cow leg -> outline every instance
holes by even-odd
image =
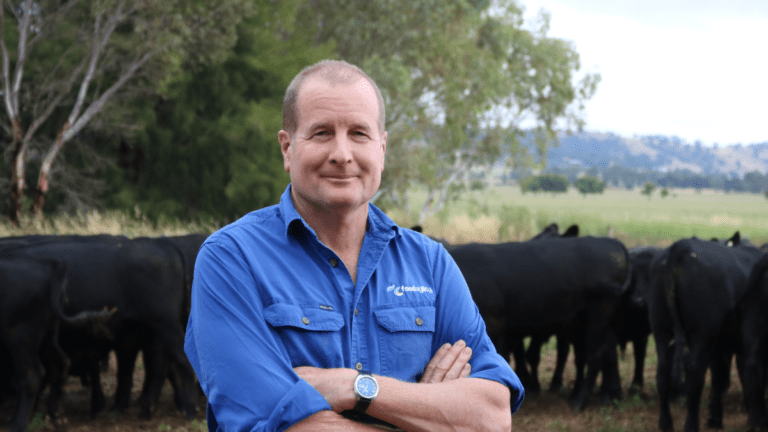
[[[573,339],[575,374],[575,380],[573,389],[570,398],[572,403],[576,400],[576,396],[584,385],[584,372],[586,365],[586,354],[584,336],[583,334],[578,334]]]
[[[529,373],[525,356],[525,350],[522,338],[516,337],[512,339],[512,351],[515,363],[514,369],[526,390],[531,386],[532,380],[531,374]]]
[[[616,338],[613,332],[610,332],[602,357],[602,372],[603,376],[600,393],[601,403],[605,405],[611,403],[612,400],[621,399],[623,397],[621,385],[621,380],[618,368],[618,358],[616,350],[617,344]]]
[[[746,324],[743,331],[744,337],[744,354],[741,380],[744,391],[745,403],[748,407],[748,424],[751,429],[768,429],[768,411],[766,407],[765,393],[766,367],[765,361],[768,357],[766,353],[766,340],[763,328],[749,328],[750,321],[745,320]],[[763,320],[757,320],[758,324]]]
[[[132,387],[133,387],[133,376],[136,359],[138,355],[139,347],[125,340],[119,343],[115,348],[116,359],[117,363],[117,385],[113,407],[113,410],[120,413],[124,412],[130,404]]]
[[[722,352],[718,349],[715,353],[711,366],[712,389],[711,389],[709,409],[710,413],[707,423],[707,428],[723,429],[723,408],[722,399],[730,384],[730,367],[732,354],[729,352]]]
[[[550,385],[549,392],[556,393],[563,387],[563,375],[565,364],[566,363],[570,347],[570,338],[563,332],[561,332],[556,335],[557,343],[557,350],[556,365]]]
[[[713,357],[714,348],[712,343],[705,339],[692,337],[690,343],[690,352],[686,366],[687,405],[688,411],[685,424],[685,432],[699,432],[699,408],[705,380],[707,368]]]
[[[141,408],[140,413],[140,417],[144,419],[151,419],[152,412],[159,398],[165,379],[165,372],[168,368],[166,355],[157,337],[153,337],[149,343],[145,345],[142,351],[143,361],[145,372],[145,379],[141,395],[139,400]]]
[[[105,408],[106,403],[100,380],[100,370],[98,357],[89,357],[88,362],[88,367],[90,375],[91,387],[91,417],[94,417]]]
[[[631,394],[640,393],[642,390],[644,383],[644,362],[647,351],[648,334],[642,336],[638,336],[633,339],[633,343],[635,366],[633,380],[628,392]]]
[[[165,353],[169,362],[169,366],[172,367],[179,376],[180,389],[180,393],[186,400],[186,406],[183,412],[188,420],[194,420],[197,416],[197,407],[190,397],[194,393],[196,384],[194,372],[183,350],[184,330],[179,322],[174,323],[167,323],[166,326],[157,329],[158,341],[162,346],[158,351]],[[164,375],[164,369],[160,369],[159,374]]]
[[[26,428],[27,423],[32,410],[33,403],[42,382],[42,378],[44,370],[39,358],[37,346],[26,343],[27,341],[19,341],[24,343],[8,344],[16,348],[10,349],[13,363],[18,377],[18,387],[17,407],[10,426],[10,432],[23,432]]]
[[[526,390],[526,392],[531,392],[531,394],[536,394],[540,393],[540,384],[538,376],[538,368],[540,361],[542,344],[543,345],[550,337],[533,336],[526,352],[525,355],[527,362],[530,367],[531,377],[531,385]]]
[[[672,339],[671,335],[666,332],[659,331],[655,331],[654,336],[657,354],[657,370],[656,379],[659,398],[659,406],[660,410],[659,419],[659,427],[662,432],[673,432],[673,423],[670,408],[671,380],[671,371],[674,354],[674,350],[670,343]]]

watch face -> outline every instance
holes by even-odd
[[[368,398],[372,398],[376,396],[378,389],[377,383],[373,378],[365,376],[361,376],[356,382],[356,388],[358,393],[363,397]]]

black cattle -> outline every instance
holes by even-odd
[[[464,275],[477,306],[486,323],[488,333],[500,354],[508,359],[511,350],[526,336],[547,336],[567,328],[581,315],[585,323],[573,338],[576,343],[583,343],[587,367],[586,384],[574,389],[572,399],[576,409],[581,410],[587,403],[596,379],[596,374],[601,368],[603,350],[613,315],[626,288],[629,275],[629,256],[623,245],[618,240],[590,237],[578,238],[546,238],[528,242],[493,244],[469,244],[448,249]],[[531,380],[523,363],[516,360],[516,369],[524,382]]]
[[[661,252],[662,248],[648,247],[643,247],[630,250],[631,270],[632,276],[628,293],[621,305],[617,315],[616,337],[623,353],[628,342],[632,341],[635,365],[633,378],[630,388],[630,392],[640,392],[644,386],[644,363],[647,351],[647,344],[651,331],[648,315],[648,306],[645,300],[645,290],[648,286],[650,274],[650,265],[655,256]]]
[[[67,326],[86,328],[96,320],[107,320],[113,312],[93,310],[83,311],[71,316],[63,313],[61,304],[67,272],[62,261],[26,258],[0,259],[0,339],[10,360],[13,372],[9,375],[17,379],[17,402],[16,411],[10,426],[10,431],[24,431],[33,404],[42,385],[44,372],[55,391],[61,388],[68,360],[58,343],[58,331],[62,322]],[[57,395],[52,392],[49,401],[48,413],[52,420],[56,418]]]
[[[660,409],[659,426],[662,431],[673,431],[669,404],[673,377],[681,375],[684,367],[688,412],[684,430],[691,432],[699,430],[699,406],[707,368],[711,368],[712,384],[708,426],[722,428],[722,396],[729,386],[731,358],[739,350],[741,337],[736,310],[747,290],[747,280],[752,268],[763,253],[757,248],[731,241],[732,247],[718,242],[701,240],[695,237],[678,241],[656,255],[651,263],[650,278],[647,295],[650,322],[656,345],[658,361],[657,370],[657,382]]]
[[[768,412],[766,408],[765,393],[768,374],[766,367],[768,363],[768,320],[765,316],[768,312],[768,255],[763,255],[761,259],[754,265],[747,283],[747,292],[739,307],[744,350],[743,354],[744,358],[743,378],[745,401],[749,410],[748,424],[752,430],[768,430]],[[760,249],[764,249],[764,244]]]
[[[34,242],[20,247],[3,249],[2,254],[64,259],[70,272],[70,288],[65,308],[67,314],[102,307],[117,307],[118,311],[107,324],[108,333],[100,334],[85,334],[77,330],[61,331],[61,345],[75,359],[84,362],[84,369],[91,372],[92,394],[91,414],[95,416],[105,405],[104,396],[100,386],[98,360],[107,352],[114,349],[118,360],[118,387],[115,397],[115,406],[119,410],[128,405],[137,349],[147,346],[157,338],[159,349],[152,351],[154,355],[148,359],[148,363],[168,361],[179,375],[181,387],[177,393],[185,400],[184,412],[188,418],[196,417],[196,406],[188,397],[193,394],[194,374],[183,351],[183,338],[189,307],[189,299],[184,255],[177,244],[167,239],[128,239],[121,237],[104,241],[87,238]],[[164,380],[164,367],[150,367],[146,379],[147,396],[143,401],[141,416],[148,417]]]

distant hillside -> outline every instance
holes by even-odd
[[[647,171],[667,172],[687,170],[704,175],[722,174],[732,178],[742,178],[745,173],[756,170],[763,174],[768,173],[768,142],[746,145],[707,147],[697,143],[692,144],[683,142],[679,138],[660,136],[647,136],[632,138],[625,138],[609,133],[599,133],[585,132],[577,135],[560,135],[560,147],[550,147],[547,156],[547,167],[564,169],[578,167],[588,169],[594,166],[601,170],[616,165],[626,168]]]

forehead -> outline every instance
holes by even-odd
[[[348,122],[363,123],[372,128],[378,124],[378,102],[374,88],[364,77],[347,84],[341,83],[330,83],[318,78],[310,77],[302,84],[297,101],[298,117],[298,127],[307,127],[318,122]]]

